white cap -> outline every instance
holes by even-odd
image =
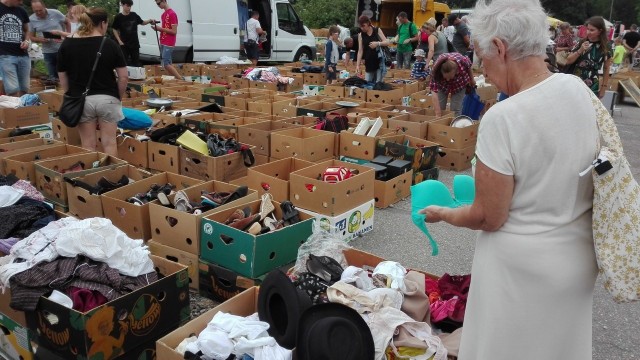
[[[416,49],[414,55],[417,57],[425,57],[426,55],[425,51],[422,49]]]

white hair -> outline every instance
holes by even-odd
[[[469,27],[474,40],[477,44],[476,51],[483,56],[491,56],[497,53],[493,41],[496,37],[506,44],[508,54],[515,60],[531,56],[544,56],[549,41],[547,15],[541,5],[539,0],[479,0],[470,16]]]

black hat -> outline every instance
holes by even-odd
[[[297,289],[290,279],[280,270],[272,270],[265,278],[260,287],[257,306],[260,320],[266,322],[270,325],[268,332],[277,342],[281,346],[288,349],[293,349],[295,346],[298,323],[302,313],[312,305],[311,299],[303,290]]]
[[[303,313],[298,325],[298,333],[296,346],[297,360],[304,360],[315,359],[332,360],[373,360],[375,356],[375,351],[373,337],[370,329],[359,313],[347,306],[336,303],[326,303],[313,306]]]

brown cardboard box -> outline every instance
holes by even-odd
[[[346,115],[348,109],[342,108],[334,103],[326,103],[319,101],[318,102],[310,103],[298,106],[296,113],[296,116],[326,117],[327,113],[332,113],[336,112],[341,113],[342,111]]]
[[[123,136],[121,135],[116,138],[118,157],[133,165],[145,168],[149,168],[149,160],[148,147],[149,141],[141,141],[129,136]],[[144,133],[144,130],[139,132]]]
[[[391,129],[381,128],[377,136],[371,137],[364,135],[358,135],[348,131],[342,131],[339,135],[340,148],[339,155],[358,159],[371,160],[375,157],[376,147],[378,140],[391,136],[397,135],[396,131]]]
[[[410,188],[412,184],[412,178],[413,172],[409,171],[401,175],[387,181],[374,180],[374,192],[375,206],[379,208],[386,208],[395,203],[410,196]]]
[[[64,145],[64,143],[48,139],[40,138],[32,139],[0,144],[0,174],[5,174],[5,165],[3,159],[10,156],[16,155],[35,150],[42,149],[54,146],[59,146]]]
[[[339,98],[344,98],[345,96],[345,88],[344,86],[340,84],[341,85],[325,85],[324,90],[325,95],[327,96]]]
[[[492,85],[481,87],[476,88],[476,92],[479,96],[481,101],[493,100],[497,100],[497,96],[499,92],[496,86]]]
[[[298,170],[290,174],[290,199],[295,206],[325,215],[333,216],[341,214],[374,198],[374,172],[371,168],[335,160],[331,160]],[[344,167],[358,170],[359,174],[336,183],[328,183],[317,179],[322,179],[322,175],[328,167]]]
[[[205,90],[201,87],[192,86],[186,85],[177,86],[167,87],[163,89],[162,96],[176,96],[190,98],[194,99],[199,101]]]
[[[46,103],[48,107],[48,111],[51,112],[57,113],[61,106],[63,98],[64,92],[60,90],[56,91],[44,91],[37,94],[42,102]]]
[[[304,73],[303,82],[306,85],[325,85],[326,83],[326,74],[322,73]]]
[[[412,164],[410,168],[414,171],[425,170],[431,168],[435,165],[438,154],[438,144],[419,138],[406,135],[398,135],[400,136],[387,137],[379,140],[376,145],[375,156],[389,156],[395,159],[399,159],[408,161]]]
[[[271,100],[267,99],[261,99],[263,100],[250,101],[247,105],[247,110],[250,111],[258,112],[267,114],[271,115],[272,113],[272,105]]]
[[[31,106],[16,108],[0,108],[0,128],[9,129],[19,127],[23,127],[35,125],[45,124],[49,122],[49,116],[48,105],[44,104],[43,105]]]
[[[58,146],[35,150],[15,155],[9,156],[4,159],[3,158],[6,174],[14,174],[20,179],[28,181],[35,185],[36,174],[35,173],[35,162],[80,153],[88,153],[90,151],[76,146],[68,145],[62,145]]]
[[[155,170],[164,171],[175,173],[179,173],[180,169],[179,158],[180,160],[179,147],[173,145],[150,141],[148,143],[148,167]]]
[[[296,99],[286,99],[275,101],[275,98],[272,104],[272,114],[287,117],[296,116],[297,111],[296,104],[297,103]]]
[[[429,91],[414,93],[410,95],[410,102],[411,106],[425,108],[433,108],[433,99],[437,97],[436,95],[431,95]]]
[[[205,181],[216,180],[227,182],[234,179],[245,176],[247,172],[247,167],[252,165],[245,164],[245,160],[241,152],[237,152],[216,157],[205,155],[183,148],[179,148],[179,154],[180,174]],[[252,151],[256,147],[248,146]]]
[[[159,243],[199,256],[199,243],[201,226],[200,224],[202,217],[231,208],[235,208],[258,199],[257,191],[250,189],[246,196],[226,204],[217,207],[207,212],[197,215],[181,211],[155,203],[149,204],[150,225],[153,239]],[[217,192],[234,192],[239,187],[231,184],[216,181],[209,181],[204,183],[198,184],[184,190],[190,201],[200,203],[201,199],[201,194],[203,191],[208,193]],[[173,204],[174,194],[168,198]]]
[[[446,148],[463,149],[476,144],[479,123],[476,123],[470,126],[462,128],[455,128],[450,126],[452,119],[449,117],[433,121],[428,123],[427,140],[437,143]]]
[[[288,129],[272,133],[271,140],[271,147],[270,156],[279,159],[291,157],[300,158],[311,162],[320,161],[332,158],[334,149],[335,135],[332,133],[320,130],[310,129],[301,127],[297,128]]]
[[[127,199],[139,193],[147,193],[153,184],[164,185],[168,183],[172,184],[176,186],[175,191],[183,190],[192,186],[202,183],[202,181],[184,176],[171,173],[163,172],[135,182],[102,195],[102,203],[104,216],[112,221],[112,223],[133,239],[141,239],[146,240],[151,238],[151,233],[148,203],[140,206],[127,202]]]
[[[67,190],[65,178],[74,178],[95,172],[111,168],[127,165],[126,161],[98,152],[89,152],[87,153],[78,153],[48,160],[39,161],[35,163],[35,181],[37,189],[43,194],[46,199],[59,205],[68,206]],[[78,163],[82,161],[85,170],[64,173],[62,172]],[[101,167],[93,168],[92,164],[97,161],[101,161],[105,159]]]
[[[36,139],[40,138],[40,135],[37,133],[33,133],[31,134],[23,135],[11,137],[0,137],[0,144],[4,144],[13,143],[19,141],[27,140]],[[0,132],[8,131],[12,130],[10,129],[6,130],[0,130]]]
[[[55,140],[61,141],[67,144],[72,145],[81,146],[81,142],[80,135],[77,128],[73,128],[67,127],[59,118],[54,118],[52,121],[52,128],[54,141]]]
[[[198,272],[198,255],[176,249],[172,247],[164,245],[152,239],[147,242],[147,245],[151,254],[164,259],[181,264],[187,267],[189,278],[189,287],[197,290],[199,285]]]
[[[200,259],[198,272],[199,280],[199,294],[216,302],[221,303],[234,297],[247,289],[261,284],[263,277],[256,279],[245,277],[233,271],[212,263]]]
[[[240,78],[233,76],[228,76],[227,79],[230,89],[232,89],[236,90],[249,88],[249,79],[244,78]]]
[[[368,90],[363,88],[351,87],[345,87],[345,98],[346,98],[350,101],[359,101],[366,102],[367,100],[367,94]]]
[[[462,171],[471,167],[471,161],[475,154],[475,144],[462,149],[439,147],[439,154],[437,157],[436,163],[439,168],[456,171]]]
[[[0,313],[6,315],[17,323],[26,328],[27,326],[25,312],[16,310],[10,307],[11,297],[11,288],[7,288],[4,292],[0,291]]]
[[[290,174],[295,171],[304,168],[314,165],[314,163],[300,159],[288,158],[272,161],[266,164],[249,168],[246,179],[246,185],[251,189],[257,190],[260,196],[266,192],[271,193],[274,199],[279,202],[289,200],[289,184]],[[267,185],[266,188],[262,185],[263,183]]]
[[[389,120],[388,119],[387,128],[396,130],[397,129],[404,133],[404,134],[423,139],[427,139],[428,127],[428,122],[438,119],[434,116],[414,114],[404,114]]]
[[[254,155],[258,154],[266,156],[270,156],[270,141],[272,133],[278,131],[286,129],[299,127],[301,126],[281,121],[266,121],[246,125],[238,127],[238,139],[240,142],[255,146]]]
[[[91,193],[86,189],[66,183],[68,202],[68,213],[80,219],[84,219],[94,217],[104,217],[101,195]],[[124,176],[135,182],[146,178],[153,175],[146,171],[130,165],[114,168],[100,171],[76,178],[90,185],[95,186],[99,180],[103,177],[112,182],[116,183]]]
[[[402,88],[397,88],[395,89],[386,91],[378,90],[367,90],[366,102],[371,102],[384,104],[391,105],[402,105],[402,97],[404,96],[404,92]]]

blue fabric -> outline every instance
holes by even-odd
[[[36,94],[25,94],[20,97],[20,107],[35,106],[41,104],[40,97]]]
[[[152,120],[147,114],[142,111],[134,109],[123,107],[122,110],[124,115],[124,119],[118,122],[118,127],[127,130],[136,130],[148,128],[153,124]]]
[[[469,117],[474,120],[478,120],[483,109],[485,105],[480,99],[479,95],[474,90],[463,98],[462,110],[461,114]]]

